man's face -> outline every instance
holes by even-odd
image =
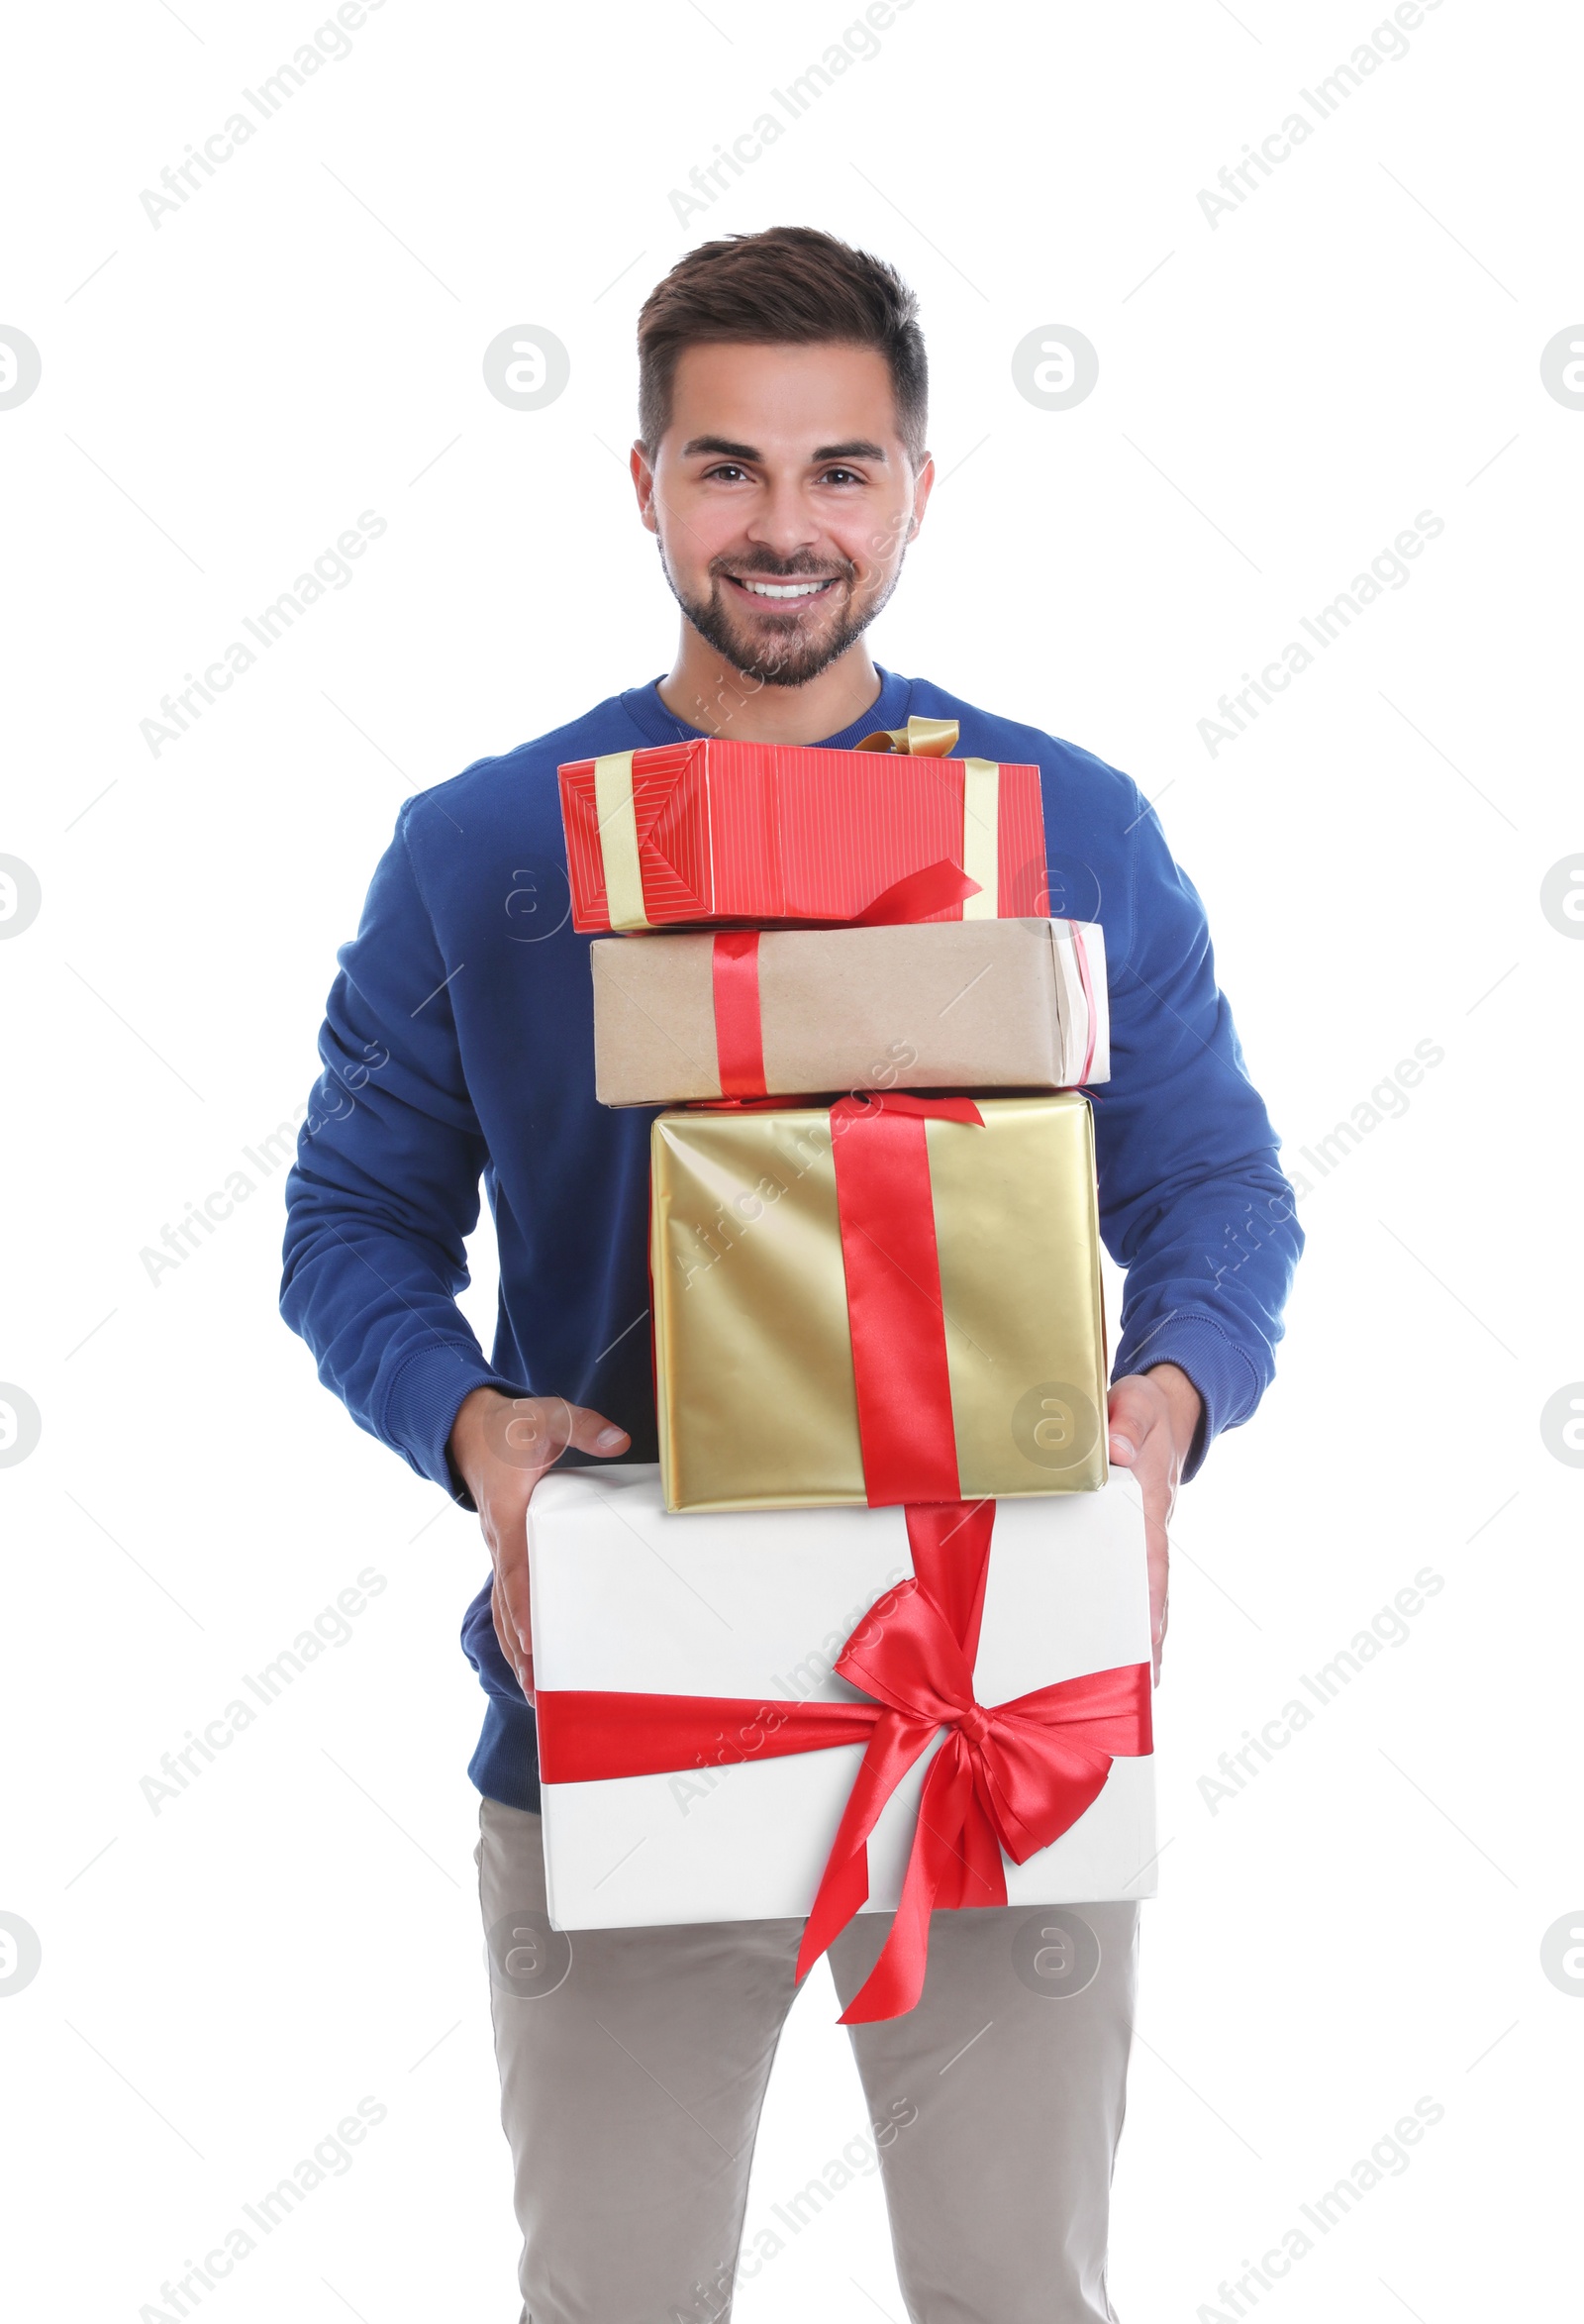
[[[906,548],[918,530],[933,481],[932,462],[915,472],[900,438],[888,365],[877,351],[841,344],[746,346],[711,343],[685,349],[676,368],[670,421],[653,461],[635,446],[632,464],[643,520],[657,536],[666,578],[691,624],[728,662],[758,683],[792,687],[807,683],[854,643],[885,604],[899,575]]]

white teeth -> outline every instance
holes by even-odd
[[[741,584],[755,594],[774,599],[789,599],[812,595],[829,584],[824,580],[795,584],[775,584],[743,579]]]

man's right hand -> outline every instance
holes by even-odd
[[[494,1568],[491,1608],[497,1638],[530,1705],[535,1701],[530,1604],[527,1516],[530,1500],[540,1479],[568,1447],[610,1459],[630,1447],[629,1435],[599,1414],[555,1397],[511,1398],[491,1387],[479,1387],[468,1395],[457,1412],[448,1443],[451,1460],[477,1506]]]

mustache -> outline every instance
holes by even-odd
[[[712,558],[709,569],[712,577],[750,577],[768,580],[814,580],[837,579],[851,581],[856,578],[857,568],[850,560],[834,565],[821,563],[806,554],[780,560],[763,550],[752,550],[742,556],[722,556]]]

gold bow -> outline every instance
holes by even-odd
[[[911,716],[905,729],[877,731],[864,738],[854,747],[861,751],[882,751],[919,756],[944,757],[954,749],[959,738],[958,721]]]
[[[960,761],[964,773],[962,869],[978,883],[979,892],[963,901],[962,911],[964,919],[997,917],[999,868],[998,854],[999,765],[970,757]],[[857,750],[944,758],[954,750],[960,737],[957,720],[910,716],[906,728],[873,732],[855,746]]]

